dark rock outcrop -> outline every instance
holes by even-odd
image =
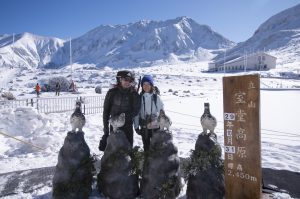
[[[175,199],[179,195],[181,188],[181,183],[179,175],[179,168],[180,162],[177,153],[178,152],[177,147],[173,144],[172,139],[172,134],[167,131],[157,131],[153,132],[153,136],[150,144],[150,148],[148,153],[146,154],[144,167],[143,172],[141,188],[142,197],[145,199],[153,199],[162,198]]]
[[[97,87],[96,85],[95,92],[95,93],[100,94],[102,93],[102,87],[98,85]]]
[[[90,155],[90,150],[84,139],[84,134],[81,130],[76,133],[68,132],[67,136],[61,149],[60,150],[58,158],[58,162],[55,169],[55,172],[52,183],[53,183],[53,199],[83,199],[88,198],[90,193],[92,189],[92,172],[93,166],[92,161]]]
[[[223,161],[221,158],[221,148],[218,143],[207,135],[200,134],[196,142],[195,149],[192,153],[188,161],[185,166],[184,170],[185,176],[188,182],[187,187],[186,195],[187,199],[223,199],[225,193]]]
[[[119,130],[110,134],[107,140],[107,145],[105,149],[104,154],[101,160],[101,168],[99,173],[97,177],[98,188],[101,193],[108,197],[112,199],[132,199],[137,197],[139,191],[138,184],[138,175],[134,171],[132,160],[130,156],[131,150],[131,146],[123,131]]]

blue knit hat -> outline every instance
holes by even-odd
[[[154,84],[153,77],[150,75],[144,75],[144,76],[141,81],[141,85],[143,85],[144,82],[147,82],[151,84],[152,87]]]

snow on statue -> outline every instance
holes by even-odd
[[[160,128],[160,130],[164,130],[166,128],[169,132],[169,129],[172,123],[170,118],[165,114],[164,110],[161,110],[159,116],[158,115],[158,120]]]
[[[81,106],[81,101],[77,100],[79,101],[76,101],[76,107],[74,112],[71,116],[70,118],[70,122],[72,127],[72,132],[76,132],[76,129],[81,132],[84,125],[85,125],[86,121],[84,114],[82,113]]]
[[[203,130],[203,134],[207,135],[207,130],[211,131],[210,132],[209,134],[215,137],[216,137],[214,130],[217,124],[217,120],[216,119],[210,112],[209,103],[204,103],[204,111],[203,115],[202,115],[200,120]]]
[[[116,132],[117,129],[123,126],[124,126],[125,122],[125,113],[121,113],[121,114],[110,118],[109,121],[110,124],[113,128],[113,132]]]

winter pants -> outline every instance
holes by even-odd
[[[124,126],[119,128],[121,130],[124,132],[131,146],[132,149],[133,145],[133,124],[126,124],[126,122]],[[114,131],[113,130],[111,125],[110,128],[110,132]]]
[[[151,138],[152,138],[152,131],[154,130],[150,129],[143,128],[141,129],[141,133],[143,144],[144,152],[145,152],[149,151]]]

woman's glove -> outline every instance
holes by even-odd
[[[100,151],[105,151],[105,150],[107,143],[107,139],[108,135],[104,134],[101,139],[98,147]]]
[[[138,128],[136,128],[135,131],[138,135],[141,135],[141,130]]]

